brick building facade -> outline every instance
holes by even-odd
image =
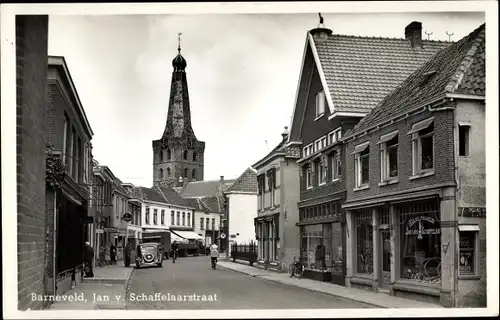
[[[44,271],[46,259],[45,250],[46,237],[45,184],[45,173],[46,169],[45,156],[45,105],[46,101],[48,16],[27,16],[17,15],[15,23],[16,31],[16,106],[17,120],[16,124],[17,154],[17,207],[18,279],[18,309],[43,309],[43,301],[31,301],[31,294],[44,295],[47,291],[47,278]]]
[[[409,77],[343,137],[346,148],[347,200],[343,207],[347,212],[347,227],[350,231],[347,237],[347,285],[422,300],[433,300],[449,307],[475,306],[486,307],[485,266],[480,260],[485,258],[485,155],[484,147],[485,29],[484,24],[462,40],[442,50]]]

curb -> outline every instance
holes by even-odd
[[[275,282],[289,286],[297,288],[299,288],[307,290],[314,292],[325,294],[331,296],[337,297],[361,303],[379,308],[391,308],[384,305],[381,305],[368,302],[364,301],[360,299],[354,299],[328,292],[325,292],[310,288],[298,286],[290,283],[280,281],[280,280],[276,279],[272,279],[260,278],[262,276],[268,276],[266,275],[259,275],[249,274],[243,271],[231,269],[227,267],[221,266],[220,267],[222,268],[239,273],[240,273],[264,280]]]
[[[128,278],[126,281],[125,288],[125,305],[124,309],[127,310],[128,310],[128,298],[127,300],[130,290],[130,282],[132,275],[132,274],[136,272],[136,268],[133,268],[133,269]]]

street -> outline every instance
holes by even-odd
[[[218,267],[216,271],[211,269],[209,256],[179,258],[174,265],[171,260],[164,260],[162,268],[156,267],[145,267],[135,270],[130,281],[130,289],[127,295],[127,309],[131,310],[178,309],[300,309],[323,308],[374,308],[371,306],[349,300],[253,277]],[[179,296],[186,301],[172,301]],[[138,301],[142,298],[147,301]],[[161,294],[164,299],[159,299]]]

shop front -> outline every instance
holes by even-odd
[[[303,276],[306,278],[333,283],[339,285],[345,285],[345,225],[344,216],[340,207],[340,202],[334,201],[317,205],[305,207],[300,209],[301,221],[297,224],[300,229],[300,256],[304,269]]]
[[[275,212],[259,216],[260,217],[255,218],[256,236],[256,240],[258,241],[258,257],[257,266],[272,269],[280,270],[280,249],[279,226],[279,212]]]
[[[352,233],[349,239],[352,250],[349,255],[352,259],[352,268],[348,271],[349,286],[389,293],[393,295],[409,297],[425,301],[439,301],[441,286],[442,256],[441,247],[441,236],[442,230],[440,208],[440,201],[438,197],[431,197],[417,200],[397,200],[373,206],[349,210],[347,214],[348,225],[352,225]]]

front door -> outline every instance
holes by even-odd
[[[380,245],[381,247],[379,252],[381,252],[381,267],[380,288],[383,292],[389,289],[391,277],[391,258],[392,254],[391,245],[390,230],[380,230]]]

